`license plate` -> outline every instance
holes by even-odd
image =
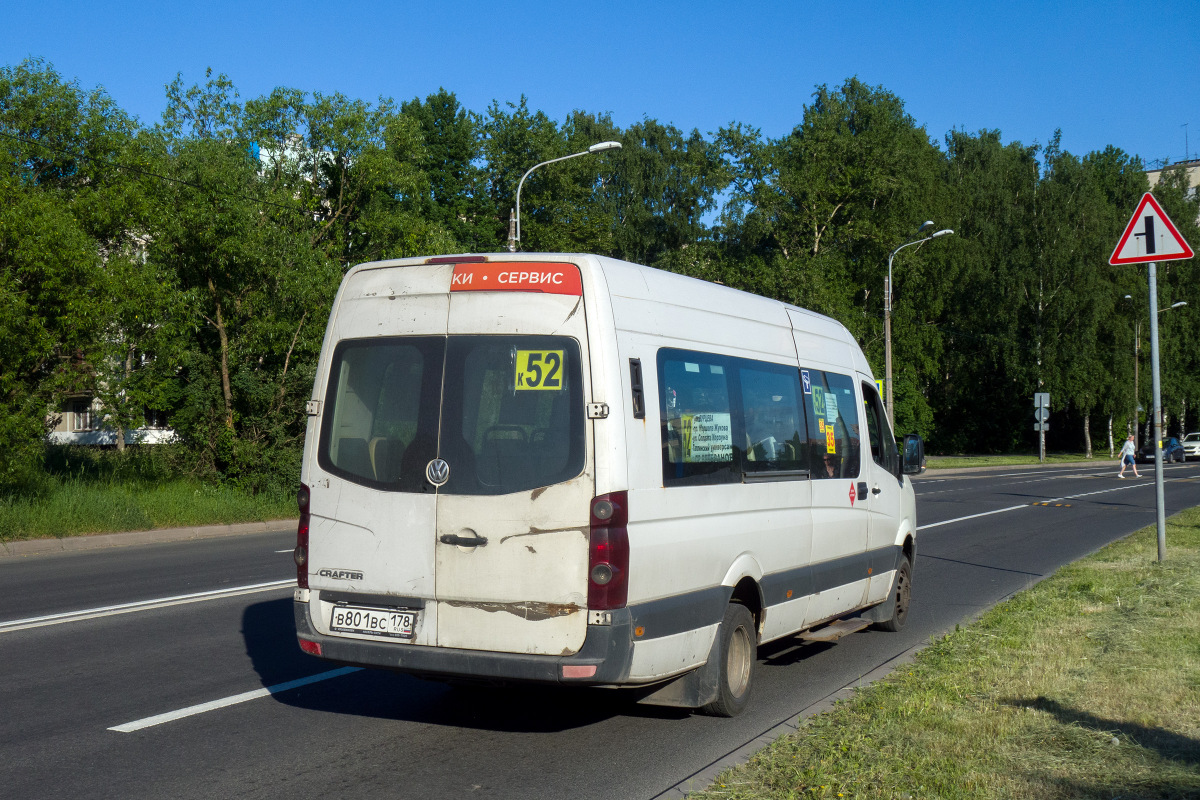
[[[330,627],[334,632],[353,633],[401,638],[413,638],[418,612],[412,611],[339,605],[332,608]]]

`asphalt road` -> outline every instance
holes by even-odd
[[[727,721],[634,704],[623,692],[459,689],[373,670],[333,673],[337,666],[302,655],[292,629],[290,532],[0,560],[0,796],[16,798],[580,798],[682,797],[684,787],[700,788],[718,766],[858,681],[1059,567],[1155,520],[1153,480],[1117,480],[1115,461],[1091,466],[925,475],[916,482],[920,529],[908,628],[898,634],[864,631],[831,645],[784,642],[762,647],[755,695],[746,714]],[[1168,514],[1200,503],[1200,465],[1166,467]],[[101,608],[91,616],[44,617]],[[298,687],[291,683],[311,675],[318,680]],[[15,620],[37,620],[17,630]]]

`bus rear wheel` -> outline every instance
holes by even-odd
[[[730,603],[727,607],[718,633],[719,645],[717,656],[719,660],[719,682],[717,698],[701,709],[705,713],[713,716],[732,717],[742,712],[749,702],[757,660],[757,639],[754,617],[746,607],[738,603]]]

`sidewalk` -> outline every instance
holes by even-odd
[[[292,519],[258,522],[169,528],[130,532],[70,536],[59,538],[24,540],[9,542],[0,542],[0,558],[80,551],[155,543],[211,538],[256,533],[295,531],[298,521]]]

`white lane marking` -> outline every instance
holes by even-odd
[[[918,526],[918,531],[964,521],[995,514],[1003,513],[1029,507],[1029,503],[1024,505],[1015,506],[967,516]]]
[[[295,577],[290,579],[270,582],[154,599],[8,621],[0,623],[0,634],[21,630],[160,608],[269,591],[295,585]]]
[[[107,730],[125,733],[137,731],[187,717],[273,695],[292,689],[356,672],[362,669],[358,667],[341,668],[272,686],[235,695],[111,727]]]
[[[273,551],[278,554],[283,553],[295,553],[294,549],[287,549],[283,550],[279,550]]]
[[[1098,471],[1094,468],[1083,472],[1068,474],[1044,474],[1030,480],[1000,484],[1004,487],[1038,483],[1059,478],[1087,477],[1094,478],[1116,477],[1107,471]],[[954,488],[942,489],[936,491],[916,492],[916,496],[921,497],[942,494],[960,493],[974,490],[973,488],[959,486]],[[1038,473],[994,475],[990,477],[1027,477]],[[1166,482],[1196,477],[1190,474],[1185,478],[1163,478]],[[1164,470],[1178,471],[1182,467],[1165,467]],[[923,481],[922,483],[933,483],[946,481]],[[1144,474],[1142,478],[1148,477]]]
[[[918,531],[982,517],[1032,507],[1032,503],[1024,504],[943,521],[918,526]],[[1152,486],[1153,482],[1135,483],[1118,487],[1040,501],[1036,503],[1053,503],[1070,499],[1077,499],[1090,496]],[[1174,482],[1178,478],[1163,482]]]

